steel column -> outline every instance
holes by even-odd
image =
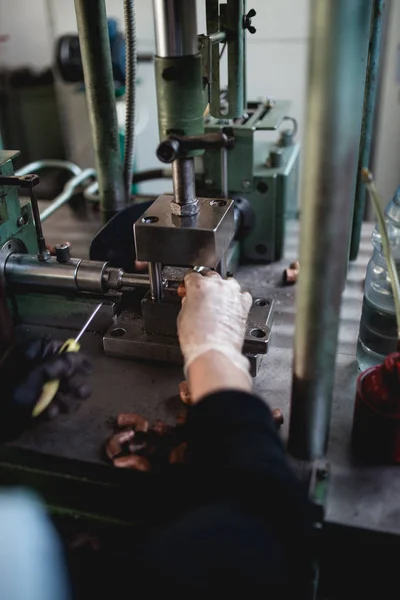
[[[122,163],[120,153],[115,100],[114,83],[112,69],[106,10],[104,0],[75,0],[75,6],[82,59],[87,101],[94,145],[99,186],[101,207],[106,221],[125,206],[125,196],[122,172]]]
[[[308,93],[308,109],[303,181],[300,252],[301,272],[296,302],[296,319],[291,413],[289,437],[289,451],[296,456],[310,460],[323,456],[326,451],[329,430],[341,297],[346,275],[360,136],[363,99],[362,79],[365,68],[371,18],[372,0],[313,0],[311,4],[311,30]]]
[[[359,248],[362,223],[364,215],[366,193],[366,189],[361,177],[361,169],[369,166],[374,120],[374,115],[377,92],[381,42],[382,36],[385,4],[385,0],[374,0],[373,13],[371,27],[371,33],[368,54],[368,61],[363,113],[363,119],[360,146],[357,180],[354,210],[350,251],[350,260],[356,260]]]

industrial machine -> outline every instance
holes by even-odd
[[[376,26],[382,14],[382,0],[313,0],[312,6],[307,137],[300,247],[301,276],[294,309],[294,295],[261,282],[268,268],[264,263],[282,257],[285,215],[296,213],[295,195],[299,149],[294,139],[296,125],[280,132],[274,144],[260,146],[255,138],[258,130],[278,130],[288,117],[288,104],[283,101],[247,102],[245,95],[245,32],[253,32],[254,11],[246,11],[244,0],[207,0],[207,34],[197,36],[195,0],[153,0],[156,35],[155,61],[160,137],[157,156],[172,168],[173,194],[164,194],[150,203],[129,205],[133,162],[132,98],[134,51],[131,26],[126,29],[127,59],[127,124],[124,169],[120,158],[115,113],[114,84],[104,1],[75,0],[82,60],[98,170],[73,174],[82,182],[96,176],[109,251],[119,243],[118,224],[127,228],[132,260],[147,261],[149,274],[139,274],[107,260],[71,258],[68,247],[60,244],[52,257],[45,244],[35,193],[36,174],[12,171],[13,152],[2,152],[0,163],[0,343],[9,344],[15,323],[78,330],[100,300],[104,303],[91,326],[103,336],[87,340],[98,370],[91,409],[65,419],[64,424],[45,427],[37,437],[27,435],[0,452],[0,467],[4,481],[28,483],[41,490],[49,504],[77,514],[130,522],[151,519],[151,511],[159,507],[159,497],[147,482],[135,495],[135,472],[130,479],[103,464],[99,450],[110,414],[132,405],[149,413],[172,406],[181,372],[172,365],[181,361],[175,325],[180,302],[176,289],[186,270],[206,266],[228,277],[240,260],[252,262],[242,271],[242,282],[248,287],[259,285],[263,292],[253,298],[243,351],[250,359],[258,393],[275,392],[289,414],[288,451],[314,503],[317,529],[321,529],[330,474],[325,458],[328,444],[342,292],[345,282],[359,157],[365,156],[366,135],[371,119],[371,88],[376,61],[371,60],[380,29]],[[359,471],[346,453],[356,374],[348,348],[339,356],[340,386],[329,458],[333,466],[330,487],[330,523],[348,530],[355,526],[400,533],[395,521],[398,474],[391,470]],[[280,303],[276,353],[270,357],[271,370],[260,364],[269,344],[275,294]],[[371,526],[371,489],[376,490],[376,481],[394,493],[385,495],[376,523]],[[228,55],[228,91],[221,90],[219,64],[222,44]],[[287,340],[287,315],[296,319],[293,361],[291,352],[293,328]],[[136,368],[122,368],[120,358],[147,359]],[[70,436],[79,434],[85,428],[79,447],[70,448]],[[19,201],[17,186],[27,187],[30,200]],[[68,200],[68,190],[55,203],[56,208]],[[126,0],[128,23],[133,5]],[[136,394],[125,401],[127,392]]]
[[[149,262],[148,275],[128,273],[106,262],[82,260],[70,257],[68,248],[57,248],[57,256],[50,256],[44,244],[34,190],[38,177],[30,174],[17,177],[12,172],[12,154],[3,152],[1,185],[4,205],[0,234],[5,243],[2,252],[2,274],[8,293],[14,297],[12,312],[23,322],[36,322],[35,304],[27,300],[27,292],[69,294],[72,300],[111,292],[116,316],[104,336],[105,355],[180,363],[181,358],[176,332],[176,319],[181,303],[176,291],[187,269],[202,266],[216,269],[224,276],[235,271],[238,259],[268,262],[282,257],[285,218],[289,210],[296,212],[299,145],[294,141],[295,130],[284,130],[276,144],[258,146],[254,137],[258,130],[277,130],[286,118],[290,103],[285,101],[246,103],[245,84],[245,38],[247,30],[255,32],[251,22],[254,11],[246,13],[245,3],[231,0],[225,5],[209,0],[207,4],[207,35],[197,36],[195,1],[154,2],[157,46],[155,61],[160,135],[161,141],[156,153],[162,162],[172,163],[173,195],[162,195],[153,202],[134,224],[134,240],[137,260]],[[255,298],[250,313],[243,352],[251,359],[252,372],[255,376],[262,356],[267,351],[273,317],[273,301],[266,298]],[[100,197],[105,206],[104,186],[108,186],[110,214],[118,209],[117,197],[125,195],[124,205],[130,202],[129,185],[122,193],[115,173],[103,171],[104,183],[99,175]],[[219,68],[221,43],[226,47],[230,83],[223,94],[220,89]],[[17,185],[28,187],[35,218],[24,208],[21,215],[16,190]],[[127,293],[139,287],[149,288],[139,304],[136,295]],[[54,311],[48,310],[49,323],[54,324]],[[195,158],[201,159],[201,166],[196,174]],[[82,45],[81,52],[84,60],[87,48]],[[88,82],[88,101],[93,86]],[[47,295],[42,301],[55,304]]]

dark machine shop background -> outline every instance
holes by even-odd
[[[12,320],[22,337],[45,333],[64,338],[76,332],[100,299],[104,304],[91,329],[83,336],[82,347],[95,361],[92,397],[78,412],[38,426],[0,449],[0,483],[30,485],[44,499],[64,540],[73,573],[82,588],[99,566],[122,565],[135,536],[158,521],[145,484],[131,503],[131,491],[138,489],[137,473],[116,474],[104,455],[104,444],[111,433],[110,421],[118,412],[130,410],[172,424],[184,407],[177,392],[182,375],[175,323],[179,304],[174,296],[184,268],[197,265],[200,256],[224,276],[233,273],[254,298],[243,348],[251,361],[255,390],[283,415],[282,437],[315,505],[317,583],[313,586],[318,598],[366,597],[373,592],[387,598],[396,590],[396,564],[400,551],[400,473],[393,454],[378,462],[356,460],[350,444],[357,379],[363,368],[377,364],[393,349],[370,350],[359,321],[366,318],[368,264],[374,251],[370,239],[376,221],[360,176],[360,167],[370,167],[384,206],[400,200],[400,4],[399,0],[292,0],[216,1],[175,1],[187,31],[196,30],[180,81],[166,35],[173,25],[162,11],[163,1],[136,0],[132,40],[125,41],[123,0],[98,1],[94,10],[86,0],[29,0],[0,1],[0,275]],[[121,154],[134,145],[130,202],[125,201]],[[202,226],[185,228],[174,223],[191,215],[194,196],[202,198]],[[36,196],[47,248],[40,248],[33,215]],[[135,221],[136,258],[149,263],[148,272],[134,273],[132,225]],[[296,377],[306,379],[306,390],[296,391]],[[14,174],[21,178],[19,188],[6,179]],[[133,44],[136,61],[125,63]],[[169,211],[171,193],[175,195],[172,221]],[[395,319],[375,301],[373,308]],[[124,210],[131,220],[114,217]],[[112,217],[114,225],[101,229]]]

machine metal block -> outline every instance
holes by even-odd
[[[172,214],[171,205],[172,195],[161,195],[134,225],[134,229],[137,259],[141,261],[158,262],[168,265],[179,266],[206,266],[215,269],[228,248],[235,232],[234,221],[233,200],[198,198],[199,213],[192,217],[180,217]]]
[[[170,333],[165,333],[167,317],[171,317],[171,303],[160,302],[155,303],[148,299],[148,314],[152,316],[151,327],[157,328],[157,319],[161,330],[150,332],[144,329],[144,321],[140,318],[132,318],[132,312],[122,312],[109,329],[103,339],[103,345],[106,356],[134,359],[151,360],[182,365],[183,361],[176,332],[176,320],[175,316],[170,323]],[[274,312],[273,300],[256,297],[250,310],[246,329],[243,352],[249,358],[253,377],[261,363],[260,355],[267,354]],[[154,306],[158,304],[154,311],[150,308],[150,303]],[[171,333],[174,327],[175,335]],[[165,322],[163,323],[163,313]]]

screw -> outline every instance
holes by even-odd
[[[18,227],[22,227],[24,225],[28,223],[29,219],[28,215],[25,213],[23,213],[17,220],[17,225]]]
[[[252,25],[252,19],[255,15],[256,17],[256,12],[254,9],[250,9],[248,13],[247,14],[243,16],[243,29],[248,29],[249,33],[254,34],[256,32],[256,28]]]
[[[245,189],[249,189],[251,187],[251,183],[250,180],[246,179],[242,181],[242,187]]]

